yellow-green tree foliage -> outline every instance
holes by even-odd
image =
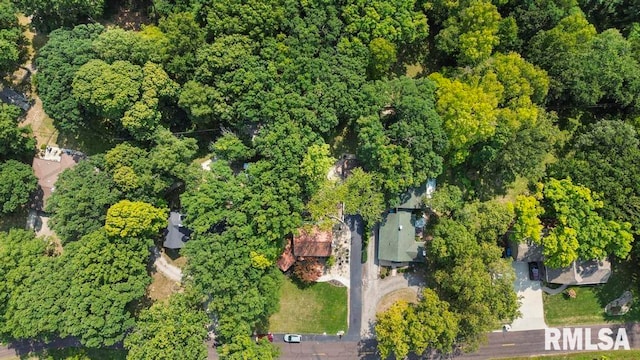
[[[138,201],[134,202],[127,200],[123,200],[111,206],[107,212],[105,227],[106,231],[110,236],[131,237],[146,237],[155,235],[162,229],[167,226],[167,213],[166,209],[159,209],[147,203]]]

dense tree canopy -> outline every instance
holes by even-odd
[[[442,155],[447,145],[447,139],[442,127],[442,121],[436,110],[434,83],[426,79],[415,80],[403,77],[393,80],[379,82],[367,90],[376,95],[372,108],[375,114],[358,120],[358,155],[366,170],[379,174],[378,179],[387,198],[394,198],[409,187],[422,185],[429,178],[435,177],[442,172],[443,160]]]
[[[607,219],[632,223],[635,232],[640,219],[640,185],[637,181],[640,177],[640,152],[637,132],[631,124],[620,121],[603,120],[585,128],[583,132],[576,134],[575,139],[569,144],[566,160],[555,165],[552,171],[559,177],[570,177],[574,183],[582,185],[602,195],[603,206],[602,213]]]
[[[29,200],[31,194],[37,189],[37,180],[30,166],[15,160],[10,160],[0,163],[0,213],[5,214],[13,212],[26,204]]]
[[[22,127],[18,126],[18,119],[20,115],[20,109],[14,106],[5,104],[0,104],[0,160],[13,159],[27,160],[32,156],[35,151],[36,143],[31,130],[30,126]]]
[[[14,70],[26,60],[27,54],[27,40],[23,34],[23,29],[20,25],[16,13],[17,11],[13,4],[10,0],[2,0],[0,3],[0,73],[5,74]]]
[[[570,179],[557,180],[553,178],[541,186],[541,193],[536,195],[540,200],[543,209],[540,209],[536,199],[524,197],[519,198],[517,208],[519,217],[516,223],[514,235],[521,238],[516,240],[528,238],[544,246],[543,251],[546,265],[553,268],[567,267],[576,260],[585,260],[602,259],[609,255],[624,259],[629,254],[633,240],[630,223],[605,220],[598,212],[603,206],[598,194],[585,187],[573,184]],[[544,236],[540,236],[540,223],[535,220],[536,214],[549,231]]]
[[[576,259],[627,258],[640,218],[638,120],[640,80],[640,29],[637,4],[629,0],[424,0],[304,0],[180,0],[134,1],[72,0],[15,0],[16,5],[41,30],[51,31],[46,44],[36,50],[34,87],[60,136],[38,140],[91,153],[82,133],[92,133],[114,145],[60,175],[46,210],[52,214],[51,225],[64,246],[50,249],[45,241],[19,232],[0,234],[0,273],[8,278],[0,287],[0,333],[5,339],[75,336],[92,348],[117,343],[130,333],[125,343],[131,358],[205,356],[200,342],[206,321],[223,342],[218,353],[228,359],[272,359],[278,350],[266,341],[257,343],[248,335],[265,323],[277,306],[281,275],[275,265],[287,238],[305,223],[330,228],[345,215],[360,214],[370,227],[409,189],[437,177],[438,191],[425,201],[429,217],[427,253],[429,287],[417,304],[399,303],[378,317],[380,353],[402,357],[410,352],[466,350],[476,348],[485,332],[517,316],[517,300],[512,290],[513,270],[500,256],[507,232],[515,240],[542,243],[549,266],[565,266]],[[151,307],[140,300],[149,281],[146,267],[151,241],[165,225],[168,208],[186,213],[185,224],[194,232],[183,253],[188,259],[183,283],[194,292]],[[28,129],[18,126],[19,111],[0,104],[0,167],[3,213],[23,206],[35,181],[27,165],[36,147]],[[10,72],[26,60],[25,41],[11,1],[0,0],[0,72]],[[346,179],[328,170],[347,153],[357,155]],[[209,160],[209,171],[192,162]],[[125,26],[102,27],[103,20]]]
[[[18,7],[26,14],[33,16],[33,22],[39,28],[46,31],[50,31],[63,26],[71,26],[95,18],[99,18],[104,12],[105,0],[17,0]]]
[[[448,310],[450,304],[439,299],[437,294],[432,289],[424,289],[421,300],[416,304],[409,304],[403,301],[396,302],[386,311],[378,314],[375,329],[379,340],[378,349],[382,358],[388,358],[392,353],[398,358],[405,358],[409,351],[420,355],[428,349],[437,350],[445,354],[452,351],[458,329],[458,320],[455,314]]]
[[[76,166],[63,172],[59,177],[56,183],[56,190],[48,200],[47,211],[52,213],[50,225],[63,242],[75,241],[103,226],[108,208],[119,200],[120,192],[113,181],[106,172],[100,171],[99,162],[90,160],[81,162]]]
[[[194,298],[192,294],[176,294],[171,297],[168,302],[161,302],[153,304],[150,308],[142,311],[137,320],[134,329],[125,339],[125,347],[129,349],[127,358],[132,360],[185,358],[197,360],[207,359],[207,350],[204,340],[207,336],[206,326],[208,322],[208,318],[204,312],[198,308],[199,304]]]
[[[39,95],[42,100],[44,109],[49,116],[53,118],[60,129],[73,131],[85,125],[85,120],[76,100],[72,95],[72,84],[75,74],[80,67],[95,57],[92,41],[97,38],[104,29],[103,25],[95,24],[79,25],[70,30],[61,28],[50,33],[48,42],[38,52],[36,63],[38,70],[36,81]]]

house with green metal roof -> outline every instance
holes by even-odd
[[[416,229],[415,224],[417,216],[410,211],[404,210],[391,211],[385,217],[379,228],[379,244],[378,258],[381,263],[385,261],[392,263],[408,263],[424,260],[424,241],[416,241]]]
[[[378,259],[381,265],[394,266],[405,266],[412,262],[419,262],[424,260],[425,252],[424,241],[418,236],[425,224],[423,216],[419,216],[423,207],[423,199],[430,196],[433,192],[435,188],[435,180],[429,180],[419,187],[413,188],[401,196],[400,200],[401,204],[397,207],[388,211],[379,225],[378,238]]]

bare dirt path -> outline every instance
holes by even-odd
[[[154,263],[156,270],[164,275],[171,280],[178,282],[182,282],[182,273],[181,269],[175,266],[168,263],[165,258],[161,256],[157,248],[153,249],[155,259]]]

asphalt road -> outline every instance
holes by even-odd
[[[564,345],[561,339],[559,342],[560,351],[545,350],[545,330],[532,330],[528,331],[489,333],[488,337],[488,343],[482,347],[476,352],[456,357],[456,359],[496,359],[508,357],[534,355],[543,355],[557,353],[564,353],[576,351],[568,349],[563,350]],[[613,339],[618,332],[617,328],[624,327],[628,336],[629,344],[632,349],[636,349],[640,348],[640,324],[630,324],[620,325],[609,324],[605,325],[592,325],[583,327],[591,329],[591,343],[596,344],[600,342],[598,339],[598,331],[603,328],[609,328],[614,332]],[[553,349],[551,343],[549,348]],[[584,340],[582,344],[584,349]],[[621,347],[619,351],[623,351]]]
[[[477,351],[473,353],[456,356],[439,357],[435,356],[428,359],[458,359],[462,360],[473,359],[496,359],[513,357],[570,353],[578,350],[563,350],[562,338],[559,342],[560,350],[545,350],[545,330],[532,330],[531,331],[503,332],[492,333],[488,334],[488,342]],[[380,359],[375,350],[375,339],[361,342],[342,340],[335,340],[335,337],[327,337],[323,339],[316,339],[309,337],[299,344],[277,343],[281,350],[281,359],[286,360],[301,359],[342,360],[353,359],[369,360]],[[598,331],[603,328],[610,328],[614,333],[612,340],[618,332],[618,328],[624,327],[628,336],[629,344],[632,349],[640,349],[640,324],[617,325],[609,324],[607,325],[592,325],[587,327],[591,330],[591,343],[596,345],[600,342],[598,338]],[[418,359],[418,357],[410,355],[409,359]],[[624,351],[621,347],[618,351]]]

